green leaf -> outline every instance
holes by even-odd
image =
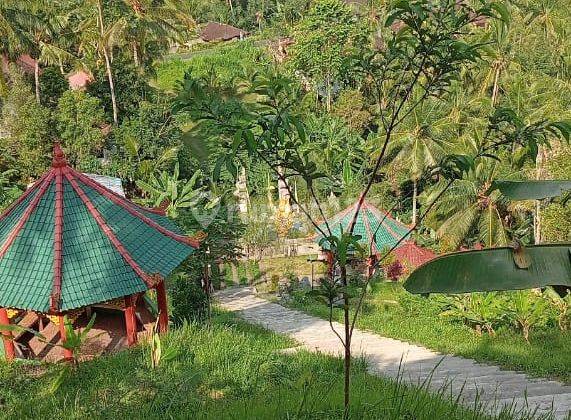
[[[519,269],[514,261],[513,249],[508,247],[453,253],[439,257],[419,267],[411,273],[404,285],[409,292],[418,294],[429,293],[466,293],[480,291],[496,291],[538,288],[549,286],[560,286],[571,287],[571,243],[563,244],[530,246],[526,248],[527,258],[531,261],[528,269]]]
[[[226,159],[225,161],[227,170],[232,176],[235,180],[237,177],[237,169],[232,159]]]
[[[510,13],[505,5],[506,4],[500,3],[495,2],[490,4],[490,8],[498,13],[498,14],[503,22],[507,24],[510,23],[511,19]]]
[[[497,189],[505,196],[512,200],[537,200],[562,196],[567,191],[571,191],[571,180],[539,180],[515,181],[495,180],[490,188],[490,192]]]
[[[226,160],[226,156],[220,156],[217,160],[214,167],[212,176],[214,181],[218,181],[220,178],[221,169],[224,164]]]

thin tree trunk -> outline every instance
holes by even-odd
[[[499,86],[500,68],[498,63],[498,67],[496,69],[495,73],[493,89],[492,96],[491,101],[492,99],[492,105],[495,106],[497,99],[499,90]]]
[[[350,383],[351,361],[351,341],[350,324],[349,301],[349,296],[346,290],[347,284],[347,275],[346,266],[340,264],[340,270],[341,280],[344,287],[343,295],[344,307],[343,306],[344,314],[344,328],[345,332],[344,357],[344,419],[348,418],[350,399]]]
[[[330,112],[331,110],[331,84],[329,76],[327,77],[326,86],[326,106],[327,112]]]
[[[534,223],[534,244],[541,244],[541,200],[535,200]],[[542,146],[538,146],[538,153],[536,159],[536,180],[540,180],[543,179],[543,162],[545,157],[544,150]]]
[[[40,104],[40,88],[39,71],[40,71],[38,58],[35,61],[34,70],[35,90],[35,94],[37,103]]]
[[[133,56],[134,62],[136,67],[139,67],[140,62],[139,61],[139,56],[137,47],[136,43],[133,43]]]
[[[412,204],[413,208],[412,209],[412,224],[415,225],[417,221],[417,206],[418,184],[417,186],[418,182],[416,179],[413,179],[413,195],[412,200],[413,200]]]
[[[114,124],[117,125],[118,123],[118,114],[115,94],[115,90],[110,60],[108,51],[106,45],[103,45],[103,51],[105,62],[107,75],[110,88],[111,97],[113,112],[113,116]],[[103,18],[103,12],[102,7],[101,0],[97,2],[98,13],[99,15],[99,25],[101,40],[102,43],[105,32]]]

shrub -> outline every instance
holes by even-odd
[[[529,334],[531,330],[537,327],[545,326],[549,320],[548,302],[542,297],[537,295],[530,291],[524,290],[512,293],[508,302],[508,317],[518,329],[520,329],[525,340],[529,343]]]
[[[45,68],[40,76],[41,104],[51,109],[55,108],[60,98],[68,89],[68,82],[64,76],[58,68],[53,66],[49,66]]]
[[[169,289],[171,301],[172,311],[171,317],[175,325],[180,326],[185,320],[190,321],[202,321],[207,317],[209,304],[207,296],[200,286],[183,274],[173,276]]]
[[[105,138],[102,129],[106,122],[103,108],[99,99],[91,96],[85,92],[68,90],[59,99],[55,116],[55,120],[59,136],[66,151],[66,158],[76,168],[87,171],[96,171],[99,165],[96,156],[101,156]]]
[[[386,272],[387,278],[393,281],[397,281],[404,273],[404,268],[401,262],[397,260],[395,260],[395,261],[386,267]]]

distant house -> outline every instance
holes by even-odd
[[[68,77],[69,88],[73,90],[80,90],[84,89],[93,81],[93,77],[88,73],[84,71],[81,70],[71,73]]]
[[[203,29],[200,35],[201,39],[206,42],[221,41],[227,41],[235,39],[242,39],[249,34],[247,31],[225,24],[213,22],[209,22]]]
[[[36,66],[36,60],[27,54],[22,54],[15,60],[15,64],[24,72],[28,74],[33,74]],[[2,58],[2,70],[6,73],[8,72],[8,68],[11,61],[7,55],[3,53]],[[39,71],[41,75],[42,70],[40,67]]]

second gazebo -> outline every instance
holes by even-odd
[[[401,238],[406,237],[394,251],[396,259],[410,267],[416,267],[434,258],[435,254],[431,251],[416,244],[410,237],[409,228],[392,217],[388,212],[379,210],[368,202],[364,201],[356,220],[353,232],[361,237],[361,243],[371,256],[377,256],[396,245]],[[345,232],[349,230],[350,224],[355,214],[358,202],[356,202],[326,221],[334,235],[341,234],[341,229]],[[325,221],[319,227],[327,233]],[[323,235],[318,234],[315,240],[320,241]]]
[[[23,323],[27,326],[32,318],[40,330],[51,324],[59,325],[59,336],[54,338],[54,342],[65,340],[64,315],[71,317],[98,304],[113,305],[123,311],[128,345],[137,342],[137,303],[148,289],[156,289],[160,331],[166,330],[168,325],[167,301],[164,280],[198,245],[197,241],[184,235],[161,211],[138,206],[68,166],[61,149],[56,144],[52,167],[10,207],[0,217],[0,324]],[[5,356],[13,359],[20,348],[15,347],[14,332],[4,329]],[[67,349],[63,356],[67,358],[72,356]]]

